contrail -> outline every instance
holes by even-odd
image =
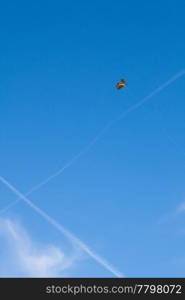
[[[153,91],[148,95],[141,100],[135,104],[133,105],[125,111],[120,114],[115,120],[115,122],[122,119],[128,115],[131,112],[135,110],[141,106],[150,99],[154,97],[157,94],[170,85],[175,81],[184,75],[185,75],[185,70],[182,70],[176,74],[168,80]]]
[[[77,245],[83,250],[91,257],[97,262],[110,272],[117,277],[121,277],[119,278],[125,277],[122,273],[117,270],[104,259],[98,255],[92,250],[84,243],[78,238],[69,231],[63,226],[56,221],[55,219],[50,216],[44,211],[34,204],[25,196],[19,191],[8,181],[4,178],[5,177],[0,176],[0,181],[5,185],[17,196],[22,200],[28,205],[43,218],[54,227],[61,233],[68,238],[71,242],[76,244]]]
[[[138,102],[126,110],[124,110],[120,115],[119,113],[118,117],[108,122],[100,131],[89,143],[85,148],[84,148],[68,162],[60,169],[31,189],[27,194],[28,195],[39,189],[53,179],[63,173],[65,169],[69,168],[75,161],[83,155],[89,150],[90,150],[93,145],[97,143],[100,139],[115,123],[124,118],[130,113],[132,112],[141,106],[146,102],[157,94],[171,84],[176,80],[182,76],[185,75],[185,70],[182,70],[167,81],[163,84],[157,88],[148,95]]]
[[[93,147],[93,145],[97,143],[104,134],[116,123],[122,119],[123,119],[130,113],[134,111],[140,107],[149,100],[164,89],[170,85],[175,81],[184,75],[185,75],[185,70],[182,70],[176,74],[149,94],[143,98],[138,102],[122,112],[114,119],[108,122],[100,131],[89,143],[86,147],[85,147],[76,155],[61,168],[56,172],[51,175],[29,190],[25,195],[27,196],[38,190],[49,182],[56,177],[60,175],[68,168],[77,160]],[[6,207],[4,209],[0,210],[0,214],[4,213],[5,212],[11,207],[12,207],[17,204],[20,200],[18,199],[11,203]]]

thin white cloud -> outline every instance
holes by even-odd
[[[21,199],[31,208],[39,215],[55,228],[63,235],[68,238],[69,241],[74,245],[85,252],[98,263],[104,267],[107,270],[117,277],[124,277],[123,273],[119,271],[107,261],[95,252],[87,245],[67,229],[61,224],[59,223],[42,209],[37,206],[27,197],[23,194],[17,189],[8,181],[4,178],[5,177],[0,176],[0,181],[5,185],[17,196]]]
[[[3,236],[8,243],[6,245],[8,248],[6,260],[5,264],[7,265],[6,271],[6,275],[3,273],[5,268],[0,268],[0,276],[7,276],[9,266],[9,258],[13,263],[13,267],[11,263],[10,272],[12,273],[8,275],[14,277],[14,274],[18,274],[18,276],[29,277],[54,277],[63,276],[65,271],[71,268],[74,264],[77,257],[75,254],[73,257],[67,257],[62,250],[57,247],[53,245],[42,245],[38,244],[32,240],[22,225],[21,225],[16,222],[9,219],[1,219],[0,224],[0,231]]]
[[[166,213],[166,214],[161,217],[160,218],[157,223],[159,224],[159,225],[167,222],[170,221],[175,218],[179,216],[184,213],[185,213],[185,201],[181,202],[174,210],[174,211]]]
[[[178,214],[185,213],[185,201],[181,203],[180,204],[177,208],[176,211],[176,216]]]

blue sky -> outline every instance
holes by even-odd
[[[4,177],[23,194],[59,170],[91,142],[108,123],[185,68],[184,18],[185,4],[180,0],[174,5],[174,1],[107,1],[47,1],[35,0],[28,2],[18,0],[1,3],[0,8],[0,146],[0,176]],[[90,149],[73,162],[61,175],[54,178],[29,196],[30,200],[65,227],[93,250],[127,277],[168,277],[185,276],[185,219],[185,189],[184,184],[185,166],[185,77],[181,75],[178,79],[121,120],[113,124]],[[109,277],[114,275],[58,231],[22,201],[0,214],[0,276],[57,276],[80,277]],[[7,186],[0,184],[0,211],[16,200],[17,196],[9,190]],[[115,84],[123,76],[129,85],[121,91],[115,91]]]

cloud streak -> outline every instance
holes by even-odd
[[[11,251],[10,255],[14,256],[14,264],[11,276],[13,276],[16,272],[18,276],[35,277],[51,277],[62,276],[64,270],[69,269],[73,265],[75,257],[66,257],[62,251],[59,248],[52,245],[44,246],[38,245],[30,238],[28,234],[22,226],[13,221],[9,219],[1,219],[0,224],[0,229],[1,233],[9,243]],[[6,276],[1,269],[0,276]],[[8,267],[8,260],[6,263],[6,274]]]
[[[60,169],[44,180],[37,185],[36,185],[26,194],[29,195],[36,191],[53,179],[63,173],[65,169],[69,168],[71,165],[83,155],[95,145],[101,138],[114,124],[123,119],[129,114],[137,109],[156,95],[175,81],[181,77],[185,75],[185,70],[182,70],[176,74],[149,94],[145,97],[135,104],[131,106],[126,110],[125,110],[114,119],[107,123],[94,138],[90,141],[88,145],[83,149],[75,156]]]
[[[181,215],[185,213],[185,201],[182,202],[175,208],[173,212],[169,213],[171,212],[167,213],[160,218],[157,223],[160,225],[161,224],[163,224],[174,219],[175,218],[176,218]]]
[[[92,148],[101,138],[114,124],[123,119],[129,114],[137,109],[143,105],[152,98],[175,81],[181,77],[185,75],[185,70],[182,70],[176,74],[164,83],[160,85],[160,86],[139,101],[135,104],[134,104],[127,109],[122,112],[114,119],[108,122],[100,131],[89,143],[86,147],[85,147],[61,168],[56,172],[52,174],[41,182],[30,189],[25,195],[28,196],[34,192],[40,189],[40,188],[48,183],[55,178],[59,176],[82,156]],[[0,209],[0,214],[4,213],[5,212],[15,205],[21,200],[17,199],[1,210]]]
[[[118,117],[107,123],[105,127],[99,132],[95,138],[91,140],[89,144],[83,149],[67,163],[64,166],[34,187],[25,195],[19,192],[12,184],[2,177],[0,177],[0,181],[8,187],[14,194],[18,196],[19,199],[11,203],[7,207],[0,211],[1,214],[9,209],[9,208],[14,206],[21,198],[25,202],[34,210],[39,214],[53,226],[72,241],[76,244],[87,253],[96,261],[106,268],[108,270],[117,277],[123,277],[123,275],[112,266],[105,260],[92,251],[89,247],[80,240],[60,224],[56,220],[52,218],[28,199],[27,196],[36,191],[53,179],[63,173],[65,169],[69,168],[72,164],[82,156],[96,144],[101,138],[114,124],[123,119],[130,113],[134,111],[140,107],[149,100],[171,84],[176,80],[181,77],[185,75],[185,70],[178,73],[157,88],[148,95],[132,106],[118,115]]]
[[[185,201],[181,203],[180,204],[177,208],[175,212],[175,216],[176,215],[180,214],[185,213]]]
[[[98,255],[83,242],[78,238],[74,235],[62,225],[55,220],[55,219],[48,215],[45,211],[41,209],[30,201],[28,198],[19,191],[8,181],[4,178],[5,177],[0,176],[0,181],[12,191],[15,195],[21,199],[44,219],[60,232],[62,234],[68,238],[72,243],[76,245],[85,252],[92,258],[115,276],[118,277],[125,277],[122,273],[117,270],[103,258]]]

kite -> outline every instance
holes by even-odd
[[[126,86],[127,84],[124,79],[120,79],[120,80],[116,85],[116,89],[118,90]]]

